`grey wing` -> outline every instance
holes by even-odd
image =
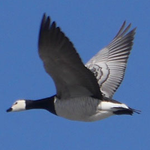
[[[64,99],[75,97],[88,95],[93,96],[100,99],[102,98],[102,94],[99,90],[99,86],[95,77],[91,71],[85,67],[80,58],[73,45],[60,29],[59,27],[56,27],[56,23],[50,21],[50,17],[46,17],[45,13],[44,15],[41,24],[41,26],[39,36],[39,54],[44,64],[45,69],[48,74],[52,77],[55,83],[57,91],[57,97]]]
[[[98,81],[99,86],[102,93],[105,97],[111,98],[117,89],[120,85],[124,77],[125,72],[128,58],[131,50],[132,48],[135,32],[136,28],[132,30],[129,33],[128,31],[131,25],[130,23],[125,29],[125,26],[126,22],[124,22],[119,31],[115,37],[109,45],[104,48],[99,52],[88,62],[87,61],[86,67],[90,69],[95,75]]]

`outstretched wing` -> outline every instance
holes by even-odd
[[[80,58],[73,45],[60,29],[59,27],[56,27],[56,23],[50,21],[50,17],[46,17],[45,13],[44,15],[41,24],[41,26],[39,36],[39,54],[44,64],[45,69],[48,74],[52,77],[55,83],[57,91],[57,97],[64,99],[81,96],[93,96],[99,99],[103,98],[102,97],[102,95],[99,90],[99,86],[95,77],[91,71],[85,67]]]
[[[98,81],[99,87],[100,85],[100,90],[105,97],[111,98],[121,83],[124,77],[126,67],[128,58],[131,50],[132,49],[133,41],[135,33],[136,28],[132,30],[129,33],[128,31],[131,25],[130,23],[125,29],[125,26],[126,22],[124,22],[119,31],[115,37],[109,45],[104,48],[99,52],[88,62],[87,61],[86,67],[90,69],[95,75]]]

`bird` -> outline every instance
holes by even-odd
[[[51,18],[44,13],[42,19],[39,33],[38,48],[38,52],[40,57],[43,62],[44,67],[47,73],[51,76],[54,81],[56,88],[56,92],[53,96],[36,100],[23,99],[17,100],[11,107],[5,111],[10,112],[16,112],[25,110],[36,109],[44,109],[55,115],[71,120],[76,121],[91,122],[101,120],[108,117],[115,115],[131,115],[134,113],[140,114],[140,111],[132,108],[123,103],[117,101],[112,98],[114,94],[120,85],[124,77],[126,67],[130,52],[132,48],[136,27],[130,31],[131,23],[126,28],[126,21],[124,21],[118,33],[108,45],[101,50],[91,59],[84,65],[72,42],[69,39],[57,25],[55,21],[51,21]]]

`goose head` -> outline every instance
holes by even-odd
[[[10,112],[16,112],[26,110],[26,100],[18,100],[14,102],[12,106],[8,109],[5,111]]]

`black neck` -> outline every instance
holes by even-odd
[[[26,100],[26,109],[45,109],[52,113],[56,115],[56,113],[54,105],[54,97],[56,96],[54,96],[46,98],[33,101],[34,100]]]

